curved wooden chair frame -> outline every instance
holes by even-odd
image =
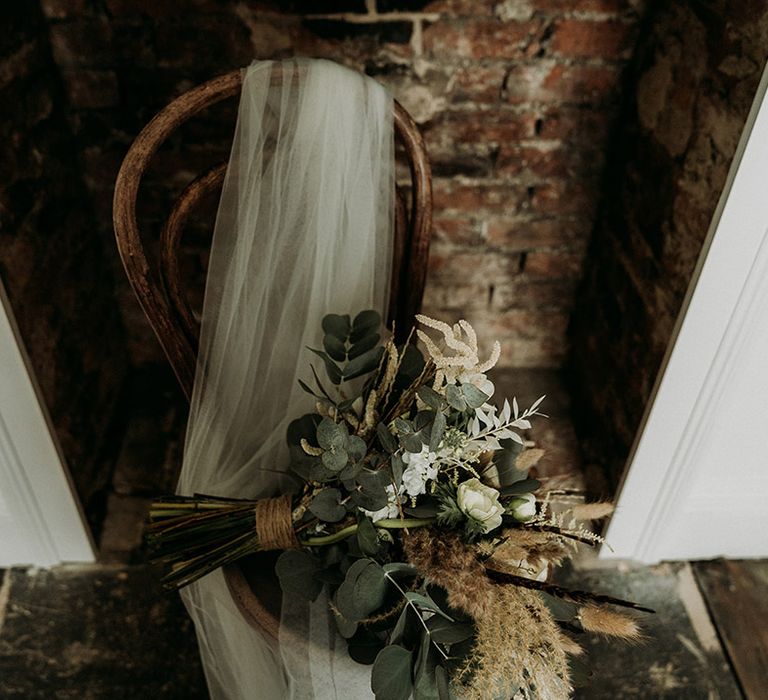
[[[182,285],[178,262],[178,251],[183,229],[191,213],[204,197],[220,188],[226,169],[226,162],[217,165],[191,182],[178,198],[161,233],[158,277],[153,276],[139,232],[136,213],[136,202],[141,179],[151,159],[163,142],[183,123],[207,107],[238,94],[241,88],[243,71],[236,70],[204,83],[178,97],[152,119],[134,141],[124,159],[116,180],[113,204],[113,220],[118,249],[131,285],[188,399],[191,395],[196,363],[199,323],[192,312]],[[425,283],[431,228],[432,199],[430,167],[421,135],[412,119],[401,105],[395,101],[394,112],[395,137],[403,148],[411,175],[410,198],[402,188],[397,188],[395,227],[395,245],[391,286],[389,318],[400,335],[408,332],[421,305]],[[268,562],[270,555],[260,554],[225,568],[225,576],[234,599],[246,619],[276,639],[279,623],[280,593]]]

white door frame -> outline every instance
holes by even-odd
[[[0,567],[27,565],[47,567],[64,562],[91,562],[95,560],[93,543],[66,468],[47,413],[14,322],[12,311],[0,280]]]
[[[744,128],[673,335],[637,437],[620,490],[616,510],[605,536],[613,551],[604,546],[599,557],[606,559],[619,558],[651,563],[664,559],[768,555],[768,539],[762,531],[757,552],[753,536],[745,551],[719,551],[716,544],[697,542],[692,532],[684,549],[692,554],[677,556],[674,547],[664,546],[672,528],[681,528],[681,506],[691,494],[689,486],[697,473],[712,426],[723,424],[720,400],[747,347],[757,319],[768,324],[768,122],[768,69],[765,70]],[[750,509],[758,508],[762,515],[768,493],[755,493],[751,484],[744,484],[742,501],[735,507],[729,502],[731,522],[739,522],[733,518],[757,518]],[[698,506],[702,515],[719,514],[717,494],[709,492]],[[764,417],[763,435],[768,443],[768,416]],[[742,420],[742,414],[728,416],[730,421]],[[723,465],[723,475],[727,479],[727,465]]]

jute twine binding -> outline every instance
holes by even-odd
[[[283,550],[299,548],[300,544],[294,532],[292,520],[292,500],[290,495],[283,495],[278,497],[259,500],[255,508],[255,514],[256,530],[260,549],[265,551],[274,550]]]

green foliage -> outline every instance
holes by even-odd
[[[322,589],[323,584],[317,577],[320,567],[320,563],[316,557],[304,550],[286,550],[278,558],[275,568],[282,590],[287,593],[294,595],[304,600],[314,601]]]
[[[393,644],[385,647],[379,652],[374,663],[371,676],[371,687],[377,700],[408,700],[413,690],[413,682],[411,669],[412,663],[412,652],[398,645]]]
[[[343,519],[346,515],[346,508],[342,505],[340,505],[341,493],[338,489],[332,488],[327,488],[318,492],[309,504],[310,511],[319,519],[325,522],[337,522]]]
[[[466,518],[465,514],[460,509],[456,500],[456,491],[452,486],[445,484],[441,484],[437,488],[434,494],[438,504],[436,517],[438,525],[448,528],[454,528],[460,526]]]
[[[384,603],[388,586],[387,579],[381,566],[370,558],[364,558],[354,562],[347,571],[345,579],[336,592],[335,600],[336,606],[343,617],[350,621],[358,622],[366,618],[381,607]]]

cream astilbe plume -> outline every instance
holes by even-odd
[[[417,336],[424,344],[437,370],[435,376],[434,389],[440,388],[444,383],[455,384],[460,375],[483,374],[495,366],[500,356],[501,348],[499,342],[495,341],[489,358],[484,362],[480,361],[476,333],[470,324],[463,319],[453,326],[420,314],[415,316],[419,323],[442,333],[444,342],[448,349],[455,351],[453,355],[446,355],[425,331],[417,330]]]

